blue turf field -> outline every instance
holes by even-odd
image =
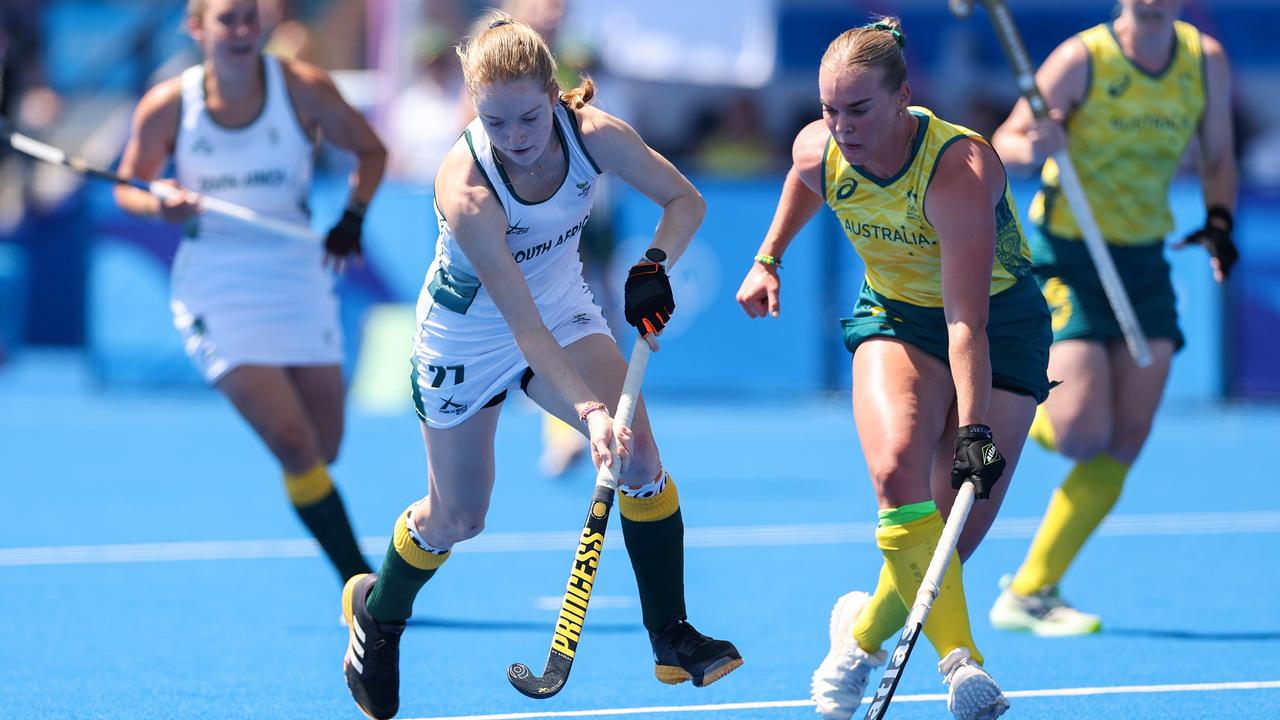
[[[13,718],[357,718],[339,670],[347,632],[339,624],[339,584],[291,514],[269,455],[215,394],[125,395],[95,393],[72,358],[30,353],[0,374],[0,611],[7,624],[0,674],[0,717]],[[687,528],[687,581],[691,617],[702,630],[733,639],[746,657],[745,667],[708,689],[656,683],[616,518],[572,678],[561,695],[541,703],[521,697],[506,683],[505,666],[516,660],[541,668],[574,542],[588,503],[592,475],[584,469],[560,482],[537,475],[538,417],[520,402],[508,402],[498,440],[498,484],[486,534],[462,546],[422,595],[402,649],[403,718],[490,715],[509,717],[617,716],[799,719],[814,717],[807,699],[808,675],[825,652],[827,614],[834,598],[851,588],[869,589],[880,561],[871,536],[874,506],[845,399],[803,402],[695,403],[660,397],[650,401],[666,463],[679,483]],[[984,619],[1002,573],[1014,569],[1065,462],[1029,447],[1000,522],[964,571],[977,639],[1014,706],[1007,717],[1280,718],[1280,501],[1267,460],[1280,433],[1280,409],[1165,407],[1115,513],[1067,577],[1067,598],[1104,616],[1106,633],[1086,639],[1044,640],[995,632]],[[425,461],[414,416],[376,417],[353,412],[336,476],[372,559],[381,556],[395,514],[425,490]],[[890,718],[947,718],[932,648],[922,642],[908,667]]]

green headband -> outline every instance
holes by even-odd
[[[893,37],[900,50],[905,48],[905,37],[899,30],[883,22],[872,23],[861,26],[862,29],[880,30],[889,32]]]

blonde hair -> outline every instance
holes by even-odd
[[[489,11],[478,25],[478,30],[457,47],[466,87],[472,96],[476,95],[481,87],[494,83],[531,79],[543,86],[550,97],[574,109],[578,109],[590,102],[596,92],[592,79],[583,75],[582,82],[575,88],[562,92],[556,78],[557,63],[547,44],[540,34],[526,23],[499,11]]]
[[[877,68],[883,71],[882,87],[891,91],[899,88],[907,81],[907,69],[904,55],[905,37],[901,31],[901,21],[895,16],[881,16],[869,24],[847,30],[830,43],[821,61],[821,66],[830,71],[836,72],[847,69]]]

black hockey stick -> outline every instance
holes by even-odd
[[[509,665],[507,676],[513,687],[530,698],[545,699],[553,696],[563,688],[570,673],[585,621],[585,617],[597,571],[617,483],[616,468],[600,466],[588,515],[575,554],[543,673],[535,676],[523,662]],[[617,447],[617,429],[631,425],[650,351],[648,343],[643,339],[637,339],[632,353],[614,417],[615,451]]]

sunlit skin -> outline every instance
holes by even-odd
[[[258,65],[258,55],[263,40],[262,25],[256,0],[209,0],[199,17],[188,18],[188,31],[202,51],[207,63],[211,63],[217,68],[219,76],[256,69]]]
[[[910,98],[910,86],[905,83],[899,88],[892,90],[884,88],[883,71],[869,68],[849,68],[833,69],[823,66],[819,74],[819,92],[824,120],[841,153],[851,164],[863,167],[879,177],[891,177],[900,170],[908,157],[918,121],[906,111]]]
[[[1121,17],[1133,22],[1143,32],[1157,31],[1163,29],[1171,30],[1174,22],[1180,15],[1185,4],[1184,0],[1121,0],[1122,12]]]
[[[508,173],[517,168],[530,175],[559,166],[562,155],[559,139],[552,130],[553,118],[551,100],[544,85],[532,79],[521,79],[510,82],[496,82],[479,87],[474,99],[477,111],[486,133]],[[520,179],[512,175],[513,182]]]

